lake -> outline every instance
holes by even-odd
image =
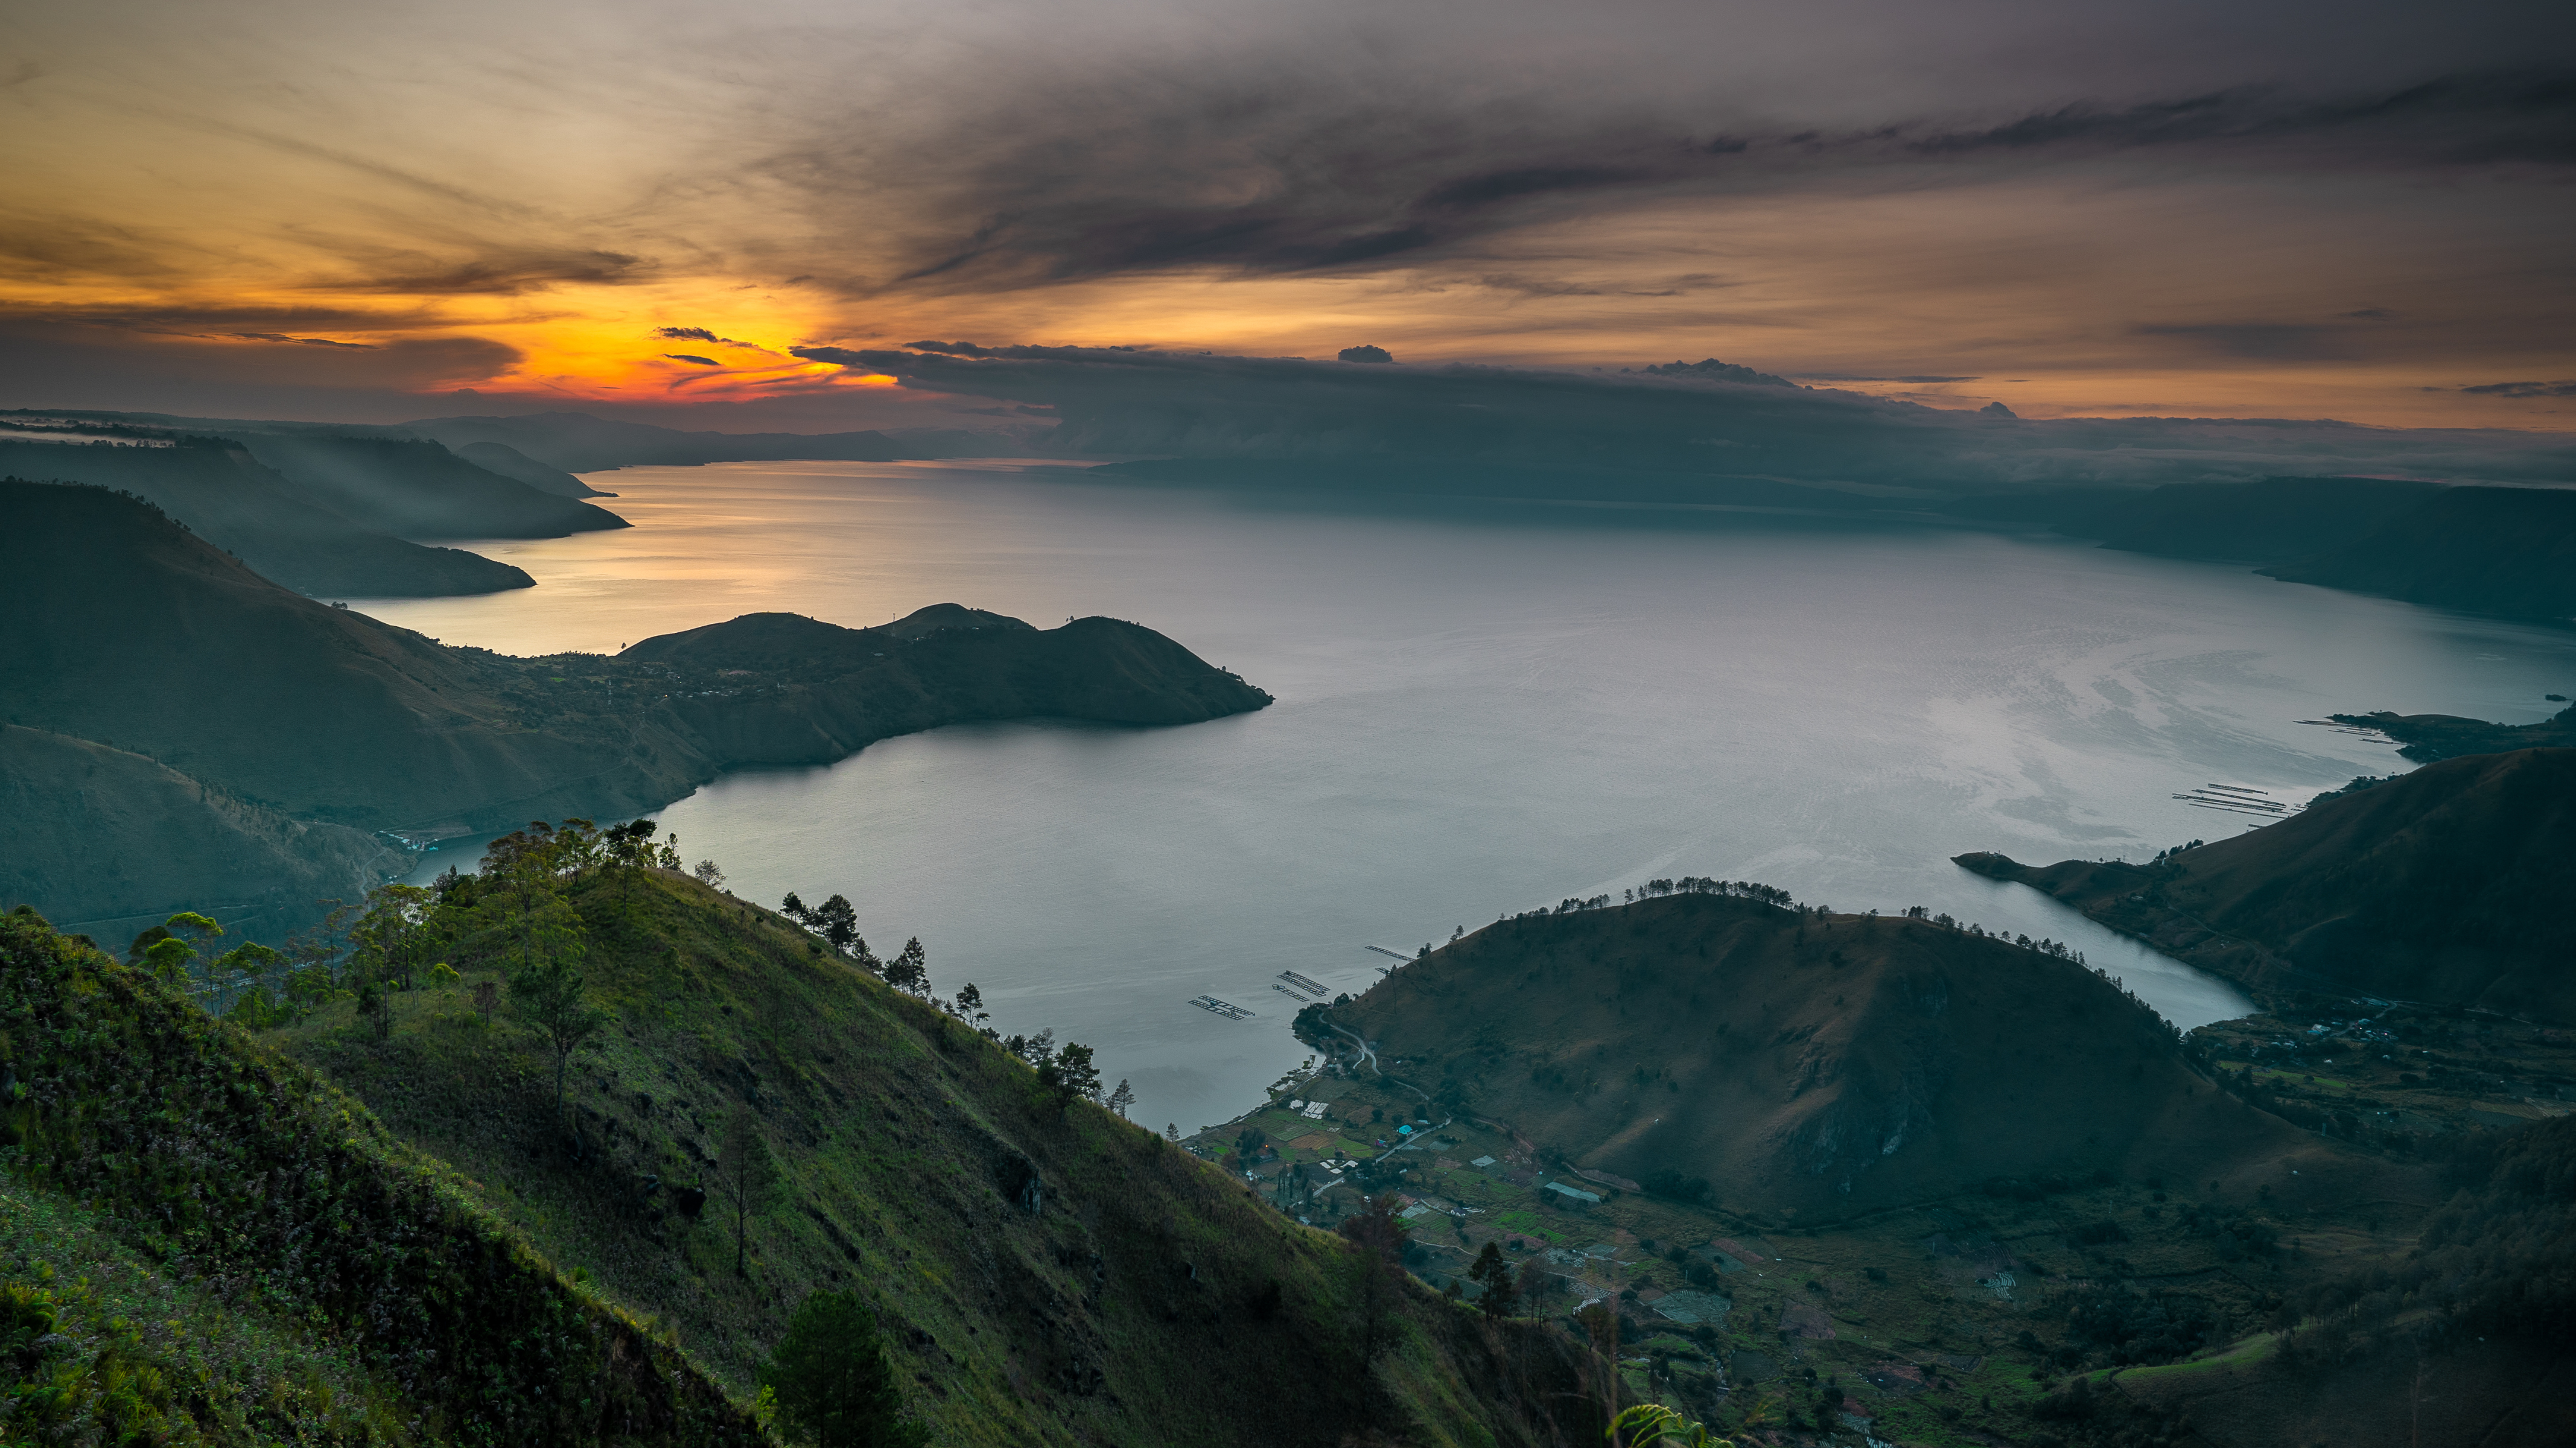
[[[1093,1044],[1107,1081],[1132,1080],[1138,1120],[1190,1130],[1235,1116],[1308,1053],[1287,1029],[1297,1002],[1270,987],[1283,969],[1356,993],[1390,960],[1512,912],[1685,873],[1765,882],[1844,911],[1924,905],[1999,929],[2066,940],[2185,1027],[2244,1012],[2233,989],[2111,935],[2034,892],[1969,876],[1949,856],[1991,848],[2028,860],[2129,857],[2259,823],[2173,797],[2215,784],[2295,803],[2359,775],[2405,767],[2386,741],[2296,721],[2380,708],[2536,721],[2576,679],[2576,636],[2274,581],[2238,568],[2114,553],[2055,538],[1706,510],[1357,501],[1105,486],[983,464],[811,464],[632,469],[592,477],[636,528],[565,539],[466,545],[526,569],[540,586],[476,599],[351,600],[361,610],[440,639],[518,653],[602,650],[751,611],[784,609],[857,627],[954,601],[1048,625],[1094,613],[1143,622],[1277,695],[1269,710],[1191,727],[1142,730],[1043,722],[954,728],[882,742],[832,767],[733,774],[660,812],[690,861],[712,857],[746,898],[849,896],[881,956],[920,936],[941,993],[974,981],[1003,1027]],[[1232,1022],[1187,1004],[1204,992],[1258,1013]],[[423,875],[477,855],[471,844],[430,856]]]

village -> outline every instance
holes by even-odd
[[[1257,1196],[1301,1224],[1330,1231],[1378,1193],[1395,1195],[1408,1236],[1404,1265],[1427,1286],[1471,1303],[1481,1295],[1467,1269],[1490,1242],[1514,1265],[1521,1293],[1513,1314],[1554,1318],[1581,1336],[1580,1311],[1606,1302],[1619,1326],[1608,1346],[1631,1393],[1845,1443],[1953,1441],[1957,1393],[2034,1401],[2055,1376],[2024,1353],[1998,1354],[2024,1334],[2044,1300],[2040,1280],[2081,1280],[2084,1254],[2056,1244],[2047,1211],[1997,1213],[2031,1220],[2016,1234],[1973,1214],[1934,1208],[1893,1214],[1865,1231],[1828,1235],[1758,1228],[1707,1208],[1656,1198],[1623,1177],[1561,1163],[1501,1122],[1433,1113],[1418,1092],[1354,1051],[1352,1062],[1310,1062],[1276,1082],[1265,1107],[1183,1139],[1187,1149],[1236,1173]]]

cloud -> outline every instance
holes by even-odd
[[[315,340],[277,331],[277,339],[238,336],[234,329],[86,325],[26,318],[0,318],[0,396],[13,406],[143,409],[197,415],[395,421],[420,415],[420,394],[482,383],[510,372],[523,358],[517,348],[493,339],[471,335],[400,338],[365,347],[311,345]]]
[[[1921,385],[1971,382],[1983,379],[1979,375],[1873,375],[1838,373],[1802,373],[1792,375],[1812,381],[1872,383],[1897,383]]]
[[[2466,71],[2402,85],[2345,85],[2332,94],[2253,84],[2116,103],[2082,99],[1990,118],[1928,110],[1860,125],[1712,124],[1715,103],[1660,100],[1586,112],[1565,95],[1365,91],[1359,79],[1306,73],[1267,57],[1187,77],[1143,71],[1035,80],[995,107],[948,124],[932,119],[908,145],[890,148],[877,135],[816,135],[758,169],[834,216],[902,194],[909,204],[887,238],[899,259],[877,288],[939,291],[1046,285],[1114,274],[1207,268],[1250,274],[1373,270],[1473,252],[1492,237],[1563,217],[1642,208],[1676,197],[1752,196],[1813,189],[1896,190],[1987,181],[2007,170],[2127,157],[2303,173],[2447,174],[2487,166],[2576,167],[2576,70]]]
[[[2177,339],[2197,344],[2201,349],[2232,357],[2270,361],[2342,360],[2353,355],[2353,348],[2341,329],[2325,325],[2258,322],[2140,325],[2131,330],[2138,336]]]
[[[340,348],[355,350],[382,350],[375,344],[355,343],[319,338],[296,337],[275,332],[236,332],[228,334],[232,338],[243,340]]]
[[[2344,151],[2343,161],[2377,167],[2446,167],[2510,162],[2576,164],[2576,73],[2548,69],[2449,75],[2391,90],[2326,98],[2299,97],[2270,86],[2246,87],[2113,107],[2081,102],[1995,124],[1905,137],[1904,147],[1919,154],[1951,156],[1993,151],[2150,149],[2310,145]]]
[[[316,289],[438,296],[514,296],[567,284],[624,285],[648,281],[659,268],[637,255],[594,249],[515,248],[497,249],[469,259],[443,263],[420,258],[417,266],[390,268],[355,280],[341,279],[314,283]]]
[[[724,365],[711,358],[687,354],[661,354],[668,359],[708,367],[720,367]]]
[[[1391,486],[1561,489],[1550,496],[1725,497],[1776,484],[1951,491],[2361,473],[2495,481],[2560,482],[2576,470],[2576,439],[2500,431],[2409,431],[2290,420],[2153,418],[2032,421],[1738,377],[1736,363],[1686,364],[1683,372],[1571,372],[1467,366],[1375,367],[1139,349],[942,345],[938,350],[796,348],[797,357],[897,377],[908,388],[1053,409],[1062,422],[1052,444],[1075,454],[1189,458],[1274,479],[1276,464],[1315,465],[1293,476],[1317,477],[1356,467],[1372,478],[1420,478]]]
[[[2518,399],[2576,397],[2576,380],[2554,381],[2522,381],[2497,383],[2462,387],[2458,390],[2466,394],[2492,396]]]
[[[671,340],[694,340],[751,351],[773,356],[780,355],[772,349],[751,343],[718,335],[707,328],[664,326],[656,329],[654,335]]]
[[[1726,363],[1712,357],[1696,363],[1678,361],[1667,364],[1649,365],[1638,370],[1643,374],[1774,386],[1793,387],[1797,385],[1782,377],[1737,364]]]

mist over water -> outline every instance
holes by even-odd
[[[2576,677],[2576,637],[2052,539],[1711,512],[1414,502],[1401,507],[1039,481],[985,465],[738,464],[595,474],[633,530],[471,547],[529,570],[539,587],[480,598],[352,602],[443,641],[521,653],[599,650],[757,610],[789,610],[856,627],[950,600],[1050,625],[1100,613],[1148,624],[1279,696],[1255,715],[1157,731],[1055,723],[967,726],[886,741],[830,768],[737,773],[660,812],[690,861],[713,856],[746,899],[848,894],[880,955],[921,936],[940,992],[975,981],[1005,1030],[1055,1029],[1097,1047],[1106,1078],[1133,1080],[1139,1120],[1189,1129],[1233,1115],[1307,1052],[1287,1031],[1296,1003],[1270,987],[1282,969],[1358,992],[1388,959],[1515,911],[1685,873],[1759,880],[1844,911],[1923,905],[1998,929],[2066,940],[2185,1027],[2245,1010],[2233,989],[2107,933],[2034,892],[1969,876],[1949,856],[1989,848],[2030,860],[2148,854],[2256,824],[2171,798],[2213,782],[2296,800],[2403,765],[2387,743],[2295,722],[2374,708],[2536,721]],[[1186,1004],[1204,991],[1260,1013],[1238,1024]],[[424,876],[479,853],[462,842],[428,858]]]

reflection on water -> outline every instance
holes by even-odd
[[[2294,722],[2364,707],[2537,720],[2576,674],[2571,637],[2054,540],[1745,516],[1432,504],[1368,511],[1298,501],[1065,483],[896,465],[746,464],[606,474],[634,530],[477,548],[527,569],[541,586],[481,599],[360,602],[366,611],[437,637],[519,653],[606,649],[752,610],[785,609],[855,626],[951,600],[1051,624],[1086,613],[1143,621],[1279,695],[1260,714],[1165,731],[1041,723],[965,727],[883,742],[831,768],[735,774],[662,812],[691,860],[712,855],[746,897],[848,893],[881,954],[920,935],[942,990],[974,980],[1008,1030],[1053,1025],[1136,1085],[1140,1118],[1190,1127],[1228,1117],[1305,1052],[1286,1031],[1295,1001],[1270,987],[1282,969],[1355,991],[1377,977],[1372,943],[1405,952],[1520,909],[1684,873],[1762,880],[1840,909],[1929,907],[1998,928],[2069,941],[2183,1025],[2238,1013],[2242,1000],[2221,984],[2110,935],[2033,892],[1969,876],[1946,859],[1979,848],[2035,859],[2128,855],[2257,824],[2172,797],[2216,784],[2294,799],[2400,764],[2384,743]],[[1259,1013],[1235,1023],[1188,1004],[1204,992]]]

